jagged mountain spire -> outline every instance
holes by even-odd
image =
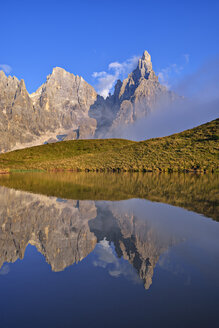
[[[131,124],[138,119],[147,116],[149,112],[153,110],[161,99],[166,101],[167,103],[172,101],[174,97],[172,92],[169,92],[166,88],[159,83],[158,78],[153,70],[152,66],[151,57],[148,51],[144,51],[142,56],[138,61],[137,66],[122,83],[119,79],[115,86],[115,93],[107,98],[105,104],[103,102],[98,106],[101,108],[103,115],[99,117],[95,112],[93,117],[98,117],[98,126],[97,135],[101,137],[105,136],[106,125],[108,129],[108,136],[115,136],[119,137],[121,129],[117,127]],[[106,123],[106,117],[109,118]]]
[[[157,75],[156,77],[155,73],[152,68],[151,55],[146,51],[145,50],[141,58],[139,59],[137,68],[131,73],[136,84],[141,78],[158,80]]]

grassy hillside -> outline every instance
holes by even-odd
[[[120,139],[79,140],[70,141],[66,141],[54,144],[49,144],[16,151],[0,155],[0,171],[15,170],[34,170],[34,169],[51,171],[55,170],[110,171],[156,171],[192,171],[196,170],[201,171],[214,171],[218,170],[219,164],[219,119],[213,121],[192,129],[166,137],[160,138],[156,138],[140,142],[136,142]]]

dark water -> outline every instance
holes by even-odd
[[[196,175],[84,174],[57,174],[29,173],[0,176],[0,327],[102,327],[218,327],[219,285],[219,237],[218,208],[218,175]]]

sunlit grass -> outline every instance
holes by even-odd
[[[50,144],[14,151],[9,153],[0,155],[0,170],[39,170],[54,171],[58,170],[87,171],[165,171],[169,172],[176,171],[214,171],[218,170],[219,158],[218,159],[219,143],[219,119],[189,130],[166,137],[160,138],[154,138],[146,141],[136,142],[120,139],[75,140]]]

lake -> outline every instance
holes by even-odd
[[[170,174],[134,173],[130,174],[78,173],[15,173],[0,176],[0,328],[69,327],[147,327],[151,328],[156,327],[218,327],[219,288],[219,176],[215,174]]]

